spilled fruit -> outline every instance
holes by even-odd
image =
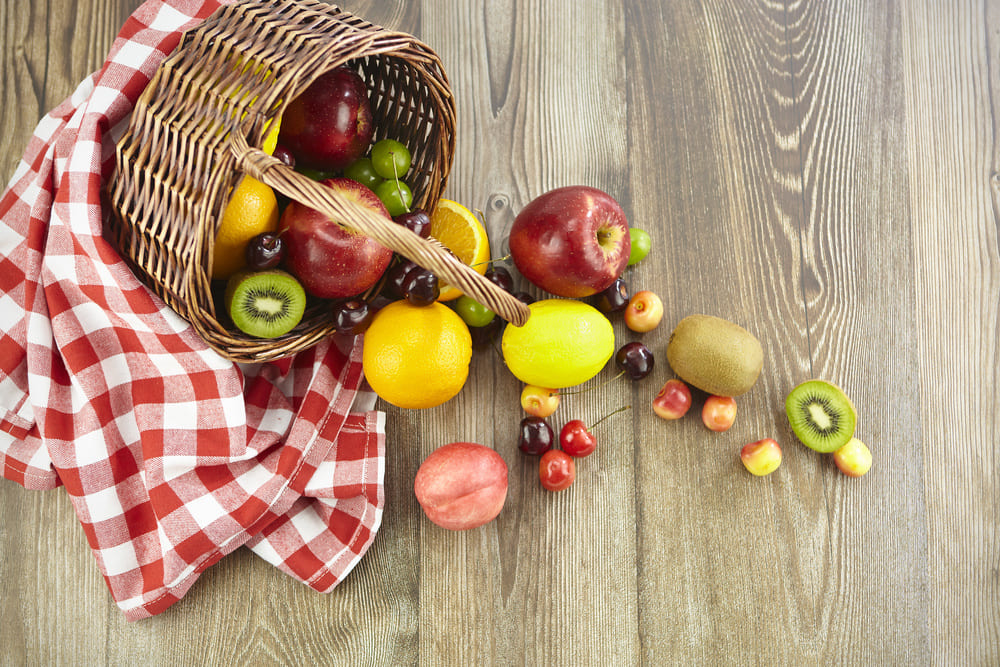
[[[504,330],[501,343],[502,355],[510,371],[524,383],[555,389],[578,385],[594,377],[615,354],[614,330],[609,320],[595,308],[580,301],[569,299],[543,299],[529,305],[530,315],[526,323],[520,327],[509,325]]]
[[[414,494],[428,518],[437,525],[450,530],[465,530],[484,525],[498,516],[505,503],[508,486],[508,468],[502,457],[494,450],[480,444],[467,442],[454,442],[438,448],[423,461],[418,469],[414,483]]]
[[[801,442],[815,451],[827,453],[836,451],[848,443],[854,435],[856,423],[856,414],[853,404],[844,392],[837,386],[822,380],[814,379],[799,384],[786,396],[785,409],[792,429]]]
[[[761,371],[763,363],[763,352],[760,342],[743,327],[721,318],[702,314],[686,316],[675,328],[669,339],[667,347],[667,359],[674,372],[685,382],[710,394],[721,396],[738,396],[748,391],[755,383]]]

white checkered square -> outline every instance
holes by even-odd
[[[116,56],[116,61],[121,62],[140,63],[145,61],[153,54],[154,49],[147,45],[131,41],[123,44]]]
[[[116,488],[112,486],[99,491],[87,493],[82,499],[89,517],[90,522],[94,523],[110,519],[121,516],[124,510],[117,492]]]
[[[212,494],[208,493],[187,502],[185,506],[187,510],[201,528],[206,528],[220,519],[225,517],[229,517],[229,512],[223,507],[219,503]]]
[[[101,145],[93,141],[79,140],[75,145],[71,154],[68,169],[73,172],[84,173],[92,172],[96,159],[101,153]]]
[[[137,555],[134,547],[131,542],[125,542],[121,544],[113,547],[96,549],[96,554],[103,565],[104,571],[107,576],[111,576],[120,575],[131,571],[137,569],[139,565]]]
[[[257,495],[260,490],[269,480],[273,479],[273,475],[263,465],[255,465],[250,467],[243,473],[235,477],[235,482],[245,491],[252,496]]]
[[[162,406],[163,410],[163,423],[164,427],[172,430],[182,430],[195,431],[198,427],[198,422],[197,418],[198,414],[197,406],[191,402],[175,402],[173,403],[166,403]]]
[[[13,332],[16,325],[22,321],[25,315],[24,309],[13,299],[9,293],[0,294],[0,331],[7,333]]]
[[[305,543],[308,543],[322,534],[327,531],[327,525],[320,517],[314,508],[307,507],[291,517],[290,522]]]
[[[108,450],[107,442],[103,431],[95,430],[90,432],[79,435],[73,443],[74,455],[75,461],[78,467],[85,466],[107,461],[109,455]]]

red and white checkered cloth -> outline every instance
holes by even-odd
[[[126,22],[102,69],[80,84],[71,97],[41,120],[0,203],[0,473],[31,490],[65,486],[114,599],[130,621],[157,614],[181,598],[205,568],[242,545],[316,590],[328,592],[354,567],[371,543],[380,524],[384,499],[384,423],[361,373],[360,340],[329,340],[293,358],[263,365],[236,365],[213,353],[190,327],[136,279],[102,235],[102,186],[113,173],[115,140],[123,133],[134,104],[160,63],[179,41],[182,32],[209,16],[221,3],[209,0],[149,0]]]

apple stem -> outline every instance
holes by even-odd
[[[590,426],[588,430],[593,430],[601,423],[610,417],[614,415],[629,409],[633,406],[627,405],[619,408],[609,413]]]

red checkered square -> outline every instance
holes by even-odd
[[[40,121],[0,203],[0,472],[6,479],[36,490],[65,485],[98,565],[118,606],[130,621],[157,614],[181,598],[207,567],[242,544],[316,590],[328,591],[351,570],[369,546],[380,523],[383,504],[384,421],[361,377],[360,340],[329,339],[290,359],[258,366],[231,364],[209,349],[191,327],[139,282],[102,235],[102,190],[114,171],[114,140],[124,130],[130,111],[164,57],[178,44],[181,34],[221,6],[212,0],[148,0],[127,20],[102,69],[81,83],[71,96]]]

